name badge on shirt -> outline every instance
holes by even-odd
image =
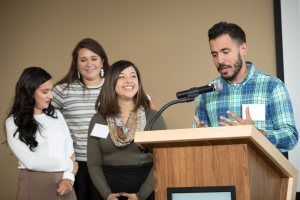
[[[108,126],[99,124],[96,123],[92,131],[91,136],[95,137],[102,138],[106,139],[109,132]]]
[[[246,109],[249,105],[249,110],[252,121],[265,121],[265,106],[266,108],[265,104],[243,104],[242,107],[242,119],[246,119]]]

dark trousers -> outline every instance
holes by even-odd
[[[88,172],[87,163],[88,162],[79,161],[75,161],[79,163],[78,164],[79,168],[77,173],[75,177],[74,189],[77,197],[77,200],[101,200],[102,198],[100,194],[92,182],[92,181]]]
[[[116,166],[104,165],[102,166],[105,177],[110,188],[113,194],[114,193],[124,192],[127,193],[137,193],[140,189],[141,185],[145,182],[153,165],[153,163],[147,163],[140,166],[135,165],[125,166]],[[147,200],[154,200],[154,191],[148,196]],[[117,199],[121,200],[126,200],[129,198],[125,197],[122,196]]]

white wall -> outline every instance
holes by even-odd
[[[281,0],[282,29],[283,49],[284,71],[284,78],[285,84],[289,92],[293,107],[295,115],[296,125],[298,132],[300,131],[300,102],[299,104],[300,96],[300,59],[300,22],[299,8],[300,0]],[[289,152],[289,159],[292,164],[300,171],[300,146],[299,142],[295,149]],[[297,192],[300,192],[300,176],[298,176]]]

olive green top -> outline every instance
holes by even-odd
[[[88,136],[87,155],[87,159],[88,169],[92,180],[95,186],[100,193],[102,197],[106,200],[111,193],[110,187],[108,185],[102,169],[102,164],[107,165],[137,165],[141,158],[142,153],[138,150],[138,146],[133,142],[125,148],[117,148],[112,141],[110,134],[108,134],[106,139],[94,137],[90,135],[94,127],[95,123],[104,125],[108,125],[106,121],[100,114],[95,114],[91,120],[89,127]],[[154,191],[154,179],[153,166],[146,180],[141,186],[140,190],[136,194],[139,200],[146,200],[149,195]],[[153,126],[151,130],[162,130],[166,129],[166,125],[162,116],[160,116],[156,121]],[[146,114],[146,125],[145,130],[147,130],[150,122],[157,112],[150,108]],[[151,156],[145,153],[142,160],[142,164],[152,162],[153,160]],[[119,191],[122,192],[127,192],[125,191]]]

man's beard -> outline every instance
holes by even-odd
[[[233,67],[230,65],[226,65],[220,64],[218,68],[217,69],[220,73],[220,69],[221,71],[223,67],[232,68],[233,68],[233,74],[231,76],[227,77],[224,77],[227,75],[223,75],[221,72],[221,76],[226,80],[231,80],[235,78],[240,71],[242,67],[243,63],[240,53],[238,51],[238,58],[236,62],[234,63],[234,67]]]

